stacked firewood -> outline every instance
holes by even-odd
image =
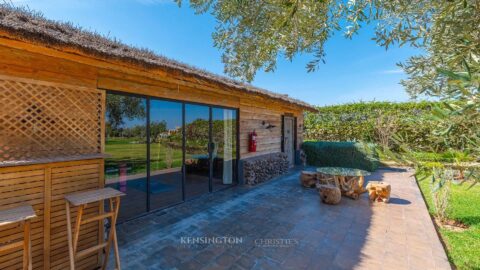
[[[287,173],[289,168],[289,162],[286,154],[282,153],[274,153],[248,159],[243,161],[243,168],[245,183],[250,185],[254,185],[271,179],[280,175]]]

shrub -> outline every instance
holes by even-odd
[[[359,141],[376,143],[397,152],[400,147],[393,136],[401,138],[402,143],[416,151],[442,152],[451,149],[462,150],[470,139],[464,134],[470,134],[480,123],[478,119],[452,128],[448,134],[448,145],[443,137],[432,131],[439,127],[437,119],[432,116],[432,111],[437,103],[425,101],[421,102],[406,102],[402,103],[386,102],[363,102],[330,106],[318,107],[318,113],[306,113],[304,121],[304,135],[306,140],[337,141]]]
[[[450,150],[442,153],[426,152],[413,152],[412,154],[414,158],[421,162],[445,162],[449,163],[462,162],[471,162],[475,161],[475,159],[467,154],[463,152]]]
[[[352,142],[338,142],[316,141],[307,141],[302,144],[302,148],[307,156],[307,164],[313,166],[325,166],[344,167],[360,169],[370,171],[374,171],[378,168],[379,164],[378,156],[375,145],[370,143]]]

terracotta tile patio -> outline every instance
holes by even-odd
[[[297,172],[255,187],[234,187],[122,224],[118,228],[122,265],[123,269],[451,269],[444,251],[437,235],[411,171],[390,169],[378,171],[367,179],[388,181],[392,187],[392,199],[388,205],[378,204],[370,205],[366,193],[357,201],[343,197],[340,205],[332,206],[322,204],[315,190],[302,188],[299,184]],[[200,241],[214,241],[208,244]]]

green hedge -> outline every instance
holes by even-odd
[[[320,167],[321,166],[344,167],[361,169],[369,171],[375,171],[379,165],[378,155],[374,144],[355,142],[338,142],[316,141],[307,141],[302,144],[302,148],[307,156],[307,163],[308,165]]]
[[[387,147],[395,151],[399,150],[399,146],[394,139],[394,135],[399,137],[403,143],[416,151],[441,152],[451,149],[461,150],[468,141],[466,134],[478,125],[478,121],[473,121],[465,125],[456,127],[451,130],[448,136],[449,145],[440,137],[432,131],[436,129],[439,124],[432,115],[432,111],[437,103],[425,101],[421,102],[406,102],[402,103],[386,102],[363,102],[322,107],[318,107],[318,113],[306,113],[304,123],[304,136],[305,140],[324,141],[355,141],[370,142]]]

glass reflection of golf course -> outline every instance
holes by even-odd
[[[104,150],[111,156],[105,161],[107,183],[111,179],[118,176],[118,164],[125,164],[126,167],[129,174],[139,174],[146,173],[146,154],[147,144],[144,142],[139,142],[134,139],[136,138],[109,138],[105,145],[106,149]],[[169,148],[167,142],[159,142],[150,146],[151,156],[150,165],[152,170],[162,170],[174,167],[181,167],[182,163],[182,150],[181,146],[177,149]]]
[[[149,135],[147,138],[147,98],[117,94],[107,94],[105,152],[108,156],[105,160],[105,184],[127,194],[122,203],[119,220],[127,219],[147,211],[148,204],[151,210],[163,208],[211,191],[220,189],[233,183],[236,160],[236,110],[213,108],[202,105],[185,104],[185,110],[182,103],[178,102],[150,99]],[[150,179],[147,181],[147,150],[150,146]],[[185,136],[185,177],[182,173],[183,141]],[[185,135],[182,128],[183,122]],[[185,178],[185,186],[182,185]]]
[[[108,137],[105,146],[105,152],[109,155],[105,163],[107,184],[113,178],[118,177],[119,171],[119,167],[126,167],[128,174],[142,174],[146,173],[146,160],[147,149],[146,138],[143,133],[126,132],[129,137]],[[151,136],[150,153],[150,167],[152,171],[162,170],[181,167],[182,163],[182,140],[181,127],[176,130],[165,130],[160,132],[159,136]],[[187,154],[186,159],[188,160],[190,155],[196,155],[205,154],[203,151],[208,142],[208,121],[197,120],[186,126],[187,148]],[[223,126],[225,125],[224,121],[216,120],[213,124],[212,136],[214,137],[214,141],[222,141],[224,134]],[[219,158],[224,151],[224,144],[220,143],[214,151],[214,158]],[[133,130],[141,131],[141,127],[135,126]],[[235,157],[235,147],[232,154]]]

